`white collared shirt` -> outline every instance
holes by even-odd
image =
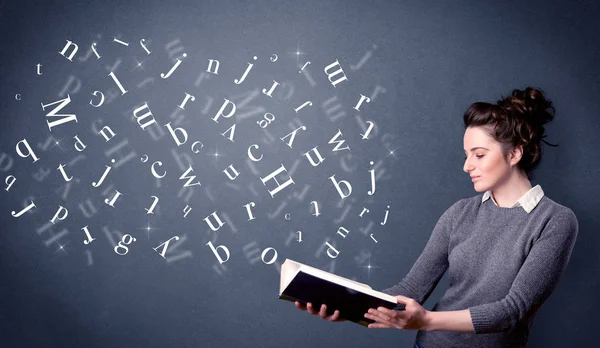
[[[529,213],[535,208],[544,195],[544,192],[539,184],[533,187],[518,200],[511,208],[522,206],[525,211]],[[490,189],[483,194],[482,199],[482,203],[491,198],[495,205],[498,206],[492,195]]]

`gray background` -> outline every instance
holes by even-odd
[[[581,230],[569,267],[553,294],[535,317],[529,347],[557,347],[590,344],[596,327],[599,255],[597,251],[599,142],[598,18],[600,9],[595,2],[490,1],[314,2],[261,1],[245,2],[174,2],[158,1],[30,2],[3,1],[0,10],[0,174],[18,178],[9,191],[0,191],[0,337],[3,346],[86,347],[232,346],[303,347],[411,345],[416,331],[366,329],[351,323],[328,323],[301,312],[290,303],[278,299],[279,265],[288,257],[382,289],[401,281],[421,252],[438,218],[456,200],[478,194],[463,169],[463,112],[474,101],[494,102],[514,88],[541,87],[556,106],[556,120],[547,126],[548,141],[560,147],[545,147],[543,160],[531,183],[541,185],[548,196],[576,212]],[[40,103],[49,104],[68,95],[73,101],[63,110],[77,114],[78,120],[49,130]],[[296,182],[272,198],[259,180],[283,164]],[[132,118],[132,110],[147,101],[157,123],[144,132]],[[337,59],[349,79],[333,87],[322,69]],[[178,148],[163,124],[170,122],[186,129],[191,138]],[[225,98],[238,102],[236,117],[211,121]],[[180,175],[191,164],[202,186],[181,191]],[[332,175],[352,183],[353,193],[342,201],[328,177]],[[216,234],[202,220],[214,211],[227,215],[227,222]],[[17,157],[15,144],[26,137],[40,161]],[[220,267],[207,242],[228,247],[231,258]],[[182,239],[164,259],[153,249],[176,234]],[[247,164],[246,148],[257,143],[265,157],[253,167]],[[123,257],[112,249],[125,233],[137,238]],[[333,152],[328,142],[339,129],[351,150]],[[221,60],[220,73],[198,82],[210,58]],[[313,168],[302,154],[317,146],[326,161]],[[68,39],[80,45],[72,63],[59,54]],[[150,174],[150,162],[161,160],[168,176],[158,181]],[[448,286],[445,276],[424,306],[430,310]],[[259,259],[260,252],[269,246],[277,250],[277,262],[269,266]],[[292,150],[279,139],[303,124],[308,131],[298,133]],[[376,162],[377,188],[373,196],[368,195],[370,160]],[[60,205],[70,210],[68,218],[44,229]],[[107,95],[104,105],[95,109],[88,104],[95,89]],[[112,158],[117,161],[101,188],[92,188]],[[98,124],[108,125],[118,134],[107,143],[98,133]],[[259,57],[245,82],[235,85],[253,55]],[[187,56],[172,76],[165,80],[160,78],[185,51]],[[33,199],[38,207],[17,219],[9,214],[25,206]],[[277,118],[265,131],[255,124],[269,111]],[[275,80],[282,84],[271,99],[259,92]],[[335,260],[328,257],[322,245],[329,240],[341,252]],[[69,188],[56,168],[62,163],[74,178]],[[232,182],[222,172],[231,163],[242,174]],[[368,140],[360,139],[367,119],[377,124]],[[237,128],[234,143],[219,135],[235,123]],[[184,110],[176,111],[186,92],[197,96]],[[152,194],[160,198],[155,215],[146,215]],[[128,91],[122,96],[108,73],[112,70]],[[361,94],[374,97],[358,111],[352,109]],[[123,193],[112,208],[102,202],[116,191]],[[243,204],[253,201],[255,220],[249,221]],[[88,146],[80,153],[73,148],[75,134]],[[83,245],[85,225],[96,239],[90,245]],[[95,41],[102,59],[85,55]],[[197,139],[205,145],[197,155],[188,146]],[[318,200],[321,214],[313,217],[310,201]],[[335,234],[339,225],[351,230],[345,239]],[[314,103],[296,114],[293,109],[309,99]],[[312,83],[298,68],[307,61]],[[144,37],[152,54],[148,56],[138,43]],[[391,209],[386,226],[379,224],[388,205]],[[130,43],[128,47],[112,42],[114,37]],[[37,63],[42,64],[42,76],[35,75]],[[360,219],[363,206],[371,211]],[[298,242],[296,231],[302,231],[302,242]],[[193,209],[184,217],[186,204]]]

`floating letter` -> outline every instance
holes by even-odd
[[[167,251],[168,246],[171,240],[175,239],[176,241],[180,240],[178,236],[175,236],[173,237],[161,244],[155,248],[153,248],[154,250],[158,252],[158,250],[156,250],[162,246],[164,246],[161,252],[158,253],[164,258]]]
[[[249,217],[248,221],[255,219],[255,218],[252,214],[251,207],[254,207],[255,205],[255,203],[253,202],[251,202],[243,206],[247,209],[247,212]]]
[[[181,63],[181,61],[178,57],[175,64],[171,69],[166,75],[163,73],[160,74],[161,78],[166,79],[171,76],[171,75]],[[183,53],[183,58],[187,57],[187,53]]]
[[[216,232],[219,229],[224,225],[224,222],[222,222],[216,212],[216,211],[210,215],[203,219],[209,226],[211,229],[211,230]],[[217,227],[216,228],[210,219],[211,216],[215,219],[219,226]]]
[[[68,215],[68,210],[65,208],[61,206],[59,206],[59,207],[53,218],[49,221],[52,222],[54,225],[56,220],[57,219],[63,221]],[[62,211],[64,215],[60,216],[60,215]]]
[[[87,245],[92,242],[92,241],[96,239],[94,237],[93,239],[88,229],[88,227],[87,225],[81,229],[85,232],[87,239],[82,242],[86,245]]]
[[[215,248],[212,244],[212,242],[208,241],[210,242],[204,244],[209,246],[217,258],[220,264],[224,263],[224,262],[228,261],[229,257],[230,257],[230,253],[227,247],[222,245],[220,245]],[[222,248],[224,251],[226,255],[226,256],[225,260],[222,259],[219,254],[218,251],[219,248]]]
[[[100,179],[98,183],[94,182],[93,181],[92,186],[97,188],[98,187],[102,184],[107,175],[111,169],[111,167],[106,165],[105,166],[106,168]],[[114,165],[115,161],[113,158],[111,161]]]
[[[273,191],[269,190],[270,195],[274,198],[274,195],[290,184],[295,184],[292,178],[291,177],[286,181],[282,184],[279,184],[279,183],[275,177],[277,175],[281,173],[282,172],[286,172],[286,170],[283,164],[281,164],[281,167],[264,178],[260,178],[264,186],[265,185],[266,187],[266,182],[272,179],[278,185],[276,189],[272,190]]]
[[[390,206],[388,204],[387,209],[384,217],[384,221],[382,222],[381,223],[382,226],[386,224],[389,212],[389,210]]]
[[[17,213],[14,211],[11,212],[11,214],[12,216],[17,218],[19,217],[29,210],[35,207],[36,207],[33,201],[30,204],[18,213]]]
[[[248,61],[248,66],[241,78],[242,79],[234,79],[234,83],[238,84],[238,85],[242,83],[245,79],[247,75],[253,66],[253,64],[249,62]],[[254,55],[253,60],[257,60],[257,57],[255,56]]]
[[[41,104],[44,112],[46,107],[59,103],[61,103],[48,113],[45,117],[62,117],[54,122],[47,121],[50,131],[52,131],[52,127],[65,123],[69,122],[74,120],[77,124],[77,119],[75,114],[56,114],[59,112],[67,105],[71,102],[70,96],[68,94],[66,99],[59,100],[54,102],[47,105]]]
[[[67,42],[62,51],[59,52],[59,53],[72,62],[72,59],[78,49],[78,45],[72,42],[73,41],[66,40]],[[75,46],[74,47],[70,55],[67,58],[65,55],[66,52],[71,45]]]
[[[335,88],[337,83],[339,83],[345,80],[347,81],[348,80],[343,71],[337,59],[333,62],[333,63],[324,68],[324,72],[328,75],[329,82],[330,81]],[[334,81],[332,79],[341,72],[342,76],[336,80]],[[328,71],[336,67],[340,68],[332,72]]]
[[[158,202],[159,200],[159,198],[155,196],[152,196],[150,197],[154,199],[152,204],[150,208],[149,209],[145,208],[145,209],[147,212],[147,214],[154,214],[153,210]]]
[[[72,180],[73,177],[72,176],[69,178],[64,169],[65,164],[60,164],[58,168],[56,169],[60,171],[65,181],[67,182],[71,180]]]
[[[368,195],[373,195],[375,192],[375,186],[376,188],[375,181],[375,177],[374,173],[375,169],[370,169],[372,170],[367,171],[371,173],[371,190],[367,191]],[[372,165],[375,163],[372,161],[370,161],[370,165]]]
[[[111,71],[109,74],[112,78],[119,88],[123,96],[127,92],[122,85],[115,75],[114,72]]]
[[[17,143],[16,146],[16,151],[19,156],[23,158],[27,158],[31,155],[34,160],[33,163],[34,163],[39,160],[31,148],[26,139],[23,139]],[[23,153],[19,145],[20,145],[23,144],[27,150],[27,153]]]
[[[341,198],[343,199],[349,196],[352,192],[352,187],[350,183],[348,181],[344,180],[337,182],[334,177],[336,175],[331,175],[333,176],[329,177],[335,186]],[[340,184],[344,184],[349,192],[346,194],[344,194],[340,186]]]

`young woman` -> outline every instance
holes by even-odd
[[[511,95],[493,104],[481,102],[473,103],[464,114],[465,131],[463,140],[466,157],[463,169],[473,182],[475,190],[483,194],[459,200],[446,210],[437,223],[423,251],[409,272],[399,284],[382,291],[396,297],[399,304],[393,311],[382,307],[370,309],[364,316],[375,321],[369,328],[392,328],[408,330],[418,330],[414,347],[525,347],[535,313],[554,290],[567,265],[578,234],[578,222],[572,210],[557,203],[545,195],[540,185],[532,187],[529,177],[540,161],[542,154],[541,141],[555,147],[544,141],[544,125],[554,118],[554,107],[540,89],[529,87],[523,91],[515,89]],[[422,306],[447,270],[450,287],[429,312]],[[296,306],[329,321],[344,321],[343,314],[336,310],[330,315],[325,304],[319,310],[310,303],[303,305],[296,301]]]

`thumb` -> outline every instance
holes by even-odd
[[[396,296],[397,302],[397,303],[402,304],[407,304],[408,302],[409,301],[413,299],[404,296],[398,295]]]

